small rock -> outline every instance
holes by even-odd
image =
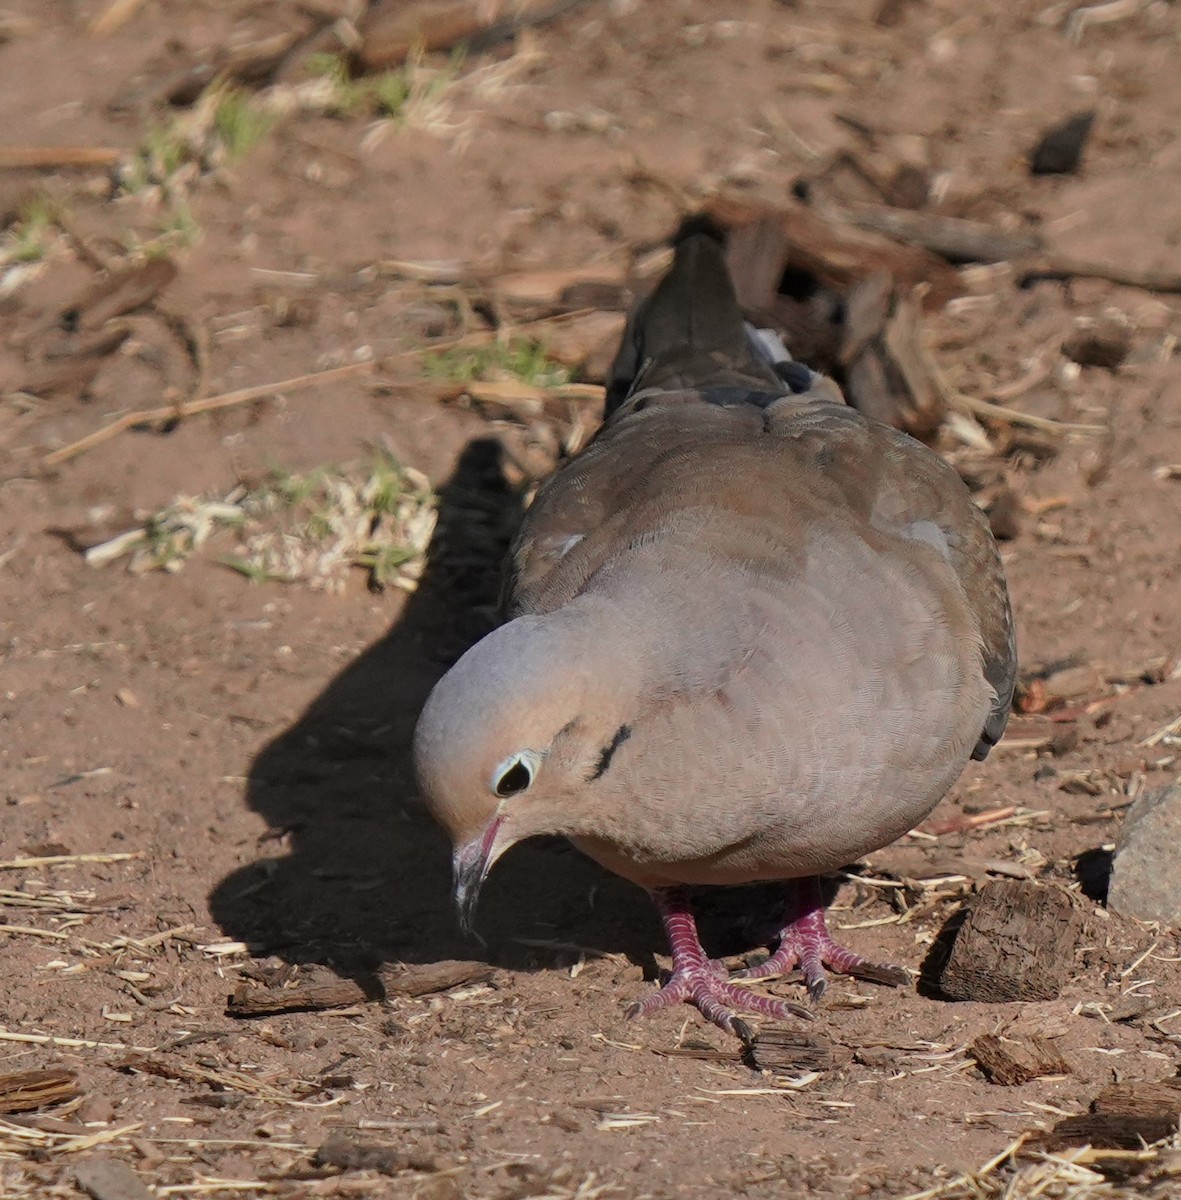
[[[115,1117],[115,1106],[108,1097],[91,1095],[86,1097],[81,1103],[76,1112],[77,1118],[84,1124],[110,1123]]]
[[[1077,170],[1081,162],[1083,152],[1092,130],[1096,115],[1093,110],[1076,114],[1046,131],[1032,152],[1030,160],[1030,169],[1033,174],[1069,174]]]
[[[107,1156],[94,1156],[79,1163],[75,1170],[75,1177],[78,1187],[96,1200],[152,1200],[153,1194],[134,1170],[124,1162]]]
[[[1181,786],[1175,785],[1143,794],[1129,809],[1121,830],[1114,859],[1108,898],[1109,907],[1122,914],[1144,920],[1155,920],[1170,924],[1181,924]]]

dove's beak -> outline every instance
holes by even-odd
[[[465,934],[472,934],[474,916],[482,884],[493,864],[507,846],[496,846],[496,839],[501,827],[502,818],[498,816],[485,829],[481,835],[456,849],[453,856],[453,895],[460,926]]]

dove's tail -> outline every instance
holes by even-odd
[[[629,396],[640,389],[657,388],[664,390],[738,387],[778,395],[787,390],[765,354],[760,353],[739,308],[718,235],[698,225],[685,229],[676,245],[673,265],[650,296],[632,312],[608,381],[606,415],[610,416]]]

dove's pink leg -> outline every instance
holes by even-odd
[[[711,1022],[749,1042],[752,1038],[751,1031],[732,1010],[736,1009],[774,1020],[786,1020],[794,1016],[812,1018],[807,1010],[789,1002],[758,995],[728,981],[727,972],[723,965],[708,958],[700,942],[687,893],[681,888],[656,889],[652,894],[661,915],[672,951],[673,969],[670,978],[662,988],[632,1006],[630,1016],[646,1014],[683,1002],[693,1004]]]
[[[825,965],[837,972],[896,986],[909,981],[906,972],[896,966],[872,963],[834,941],[827,930],[819,880],[816,876],[792,880],[792,897],[785,927],[781,932],[779,944],[774,954],[758,966],[736,973],[736,978],[756,979],[785,974],[798,965],[813,1001],[819,1000],[826,989]]]

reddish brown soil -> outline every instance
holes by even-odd
[[[497,425],[411,389],[376,389],[363,378],[185,422],[171,433],[128,432],[52,471],[40,459],[125,409],[155,406],[185,366],[169,351],[123,354],[97,378],[89,399],[6,400],[0,413],[0,854],[134,854],[127,860],[0,871],[0,887],[94,893],[81,924],[2,903],[7,926],[37,926],[52,936],[1,931],[0,1023],[6,1030],[150,1048],[186,1065],[233,1069],[306,1101],[302,1107],[228,1088],[119,1070],[126,1049],[0,1041],[0,1072],[60,1063],[78,1071],[86,1099],[61,1128],[124,1132],[112,1146],[153,1184],[288,1178],[291,1194],[463,1196],[901,1196],[983,1164],[1019,1135],[1078,1111],[1109,1081],[1165,1078],[1181,1066],[1178,1025],[1100,1020],[1132,988],[1165,1015],[1181,1005],[1173,936],[1117,925],[1106,950],[1081,959],[1062,1000],[1025,1006],[958,1003],[836,980],[813,1028],[856,1050],[856,1061],[786,1091],[732,1060],[663,1055],[683,1040],[731,1049],[689,1009],[629,1024],[623,1013],[665,959],[659,926],[645,897],[558,844],[520,847],[490,881],[480,919],[485,947],[461,938],[450,910],[448,848],[419,802],[405,754],[418,705],[448,662],[487,625],[496,556],[519,502],[498,480]],[[529,36],[504,88],[461,101],[462,138],[401,129],[362,147],[367,122],[307,115],[282,124],[240,161],[193,185],[188,204],[203,236],[181,252],[168,306],[211,331],[209,394],[420,346],[438,315],[379,268],[387,260],[459,259],[480,269],[585,264],[658,242],[677,220],[676,192],[728,185],[774,200],[841,149],[866,149],[844,116],[869,123],[886,160],[910,157],[947,176],[946,211],[1043,228],[1062,252],[1133,266],[1181,268],[1181,110],[1176,12],[1160,2],[1072,42],[1061,27],[1067,9],[915,0],[875,25],[874,3],[666,0],[659,4],[590,3]],[[1139,744],[1181,712],[1181,678],[1121,689],[1101,681],[1181,652],[1181,483],[1153,471],[1181,461],[1181,392],[1171,345],[1181,326],[1176,299],[1091,281],[1016,289],[1002,274],[981,299],[933,316],[928,331],[944,369],[965,392],[1018,380],[1039,359],[1052,376],[1013,404],[1061,420],[1111,423],[1109,439],[1053,437],[1046,457],[1012,456],[1009,478],[1028,511],[1006,550],[1025,666],[1073,661],[1098,670],[1084,697],[1119,696],[1073,722],[1078,744],[1055,759],[1005,747],[967,772],[933,821],[1012,805],[1037,815],[978,831],[909,839],[870,858],[871,871],[984,878],[996,862],[1073,887],[1075,858],[1114,841],[1127,792],[1176,779],[1176,748]],[[222,494],[276,462],[295,469],[354,458],[380,438],[444,488],[444,530],[417,596],[368,594],[359,575],[343,596],[257,584],[202,559],[173,575],[89,569],[63,531],[118,530],[179,494]],[[152,0],[112,39],[86,36],[97,3],[28,0],[0,54],[0,137],[6,145],[138,145],[159,107],[113,104],[170,67],[205,59],[244,22],[280,23],[287,5]],[[475,956],[498,967],[492,983],[437,997],[243,1021],[225,1015],[225,998],[243,976],[371,979],[379,964]],[[107,199],[101,173],[0,174],[0,209],[46,178],[85,238],[110,256],[160,221],[142,198]],[[918,969],[957,892],[901,925],[880,890],[846,883],[832,921],[856,949]],[[1073,1073],[1006,1089],[986,1083],[963,1050],[975,1036],[1012,1025],[1054,1032]],[[68,249],[0,305],[0,371],[13,387],[23,338],[94,272]],[[1132,320],[1134,352],[1125,367],[1061,379],[1059,347],[1076,321],[1114,306]],[[322,1175],[306,1152],[341,1127],[454,1170]],[[1047,122],[1093,105],[1101,114],[1080,175],[1031,179],[1024,155]],[[0,1161],[0,1194],[72,1194],[70,1154]],[[725,951],[748,948],[768,899],[741,895],[710,902],[710,937]],[[553,111],[590,115],[589,129],[547,129]],[[278,295],[306,301],[294,323],[275,319]],[[156,946],[111,945],[181,928]],[[509,58],[502,46],[464,68]],[[171,345],[145,326],[140,345]]]

